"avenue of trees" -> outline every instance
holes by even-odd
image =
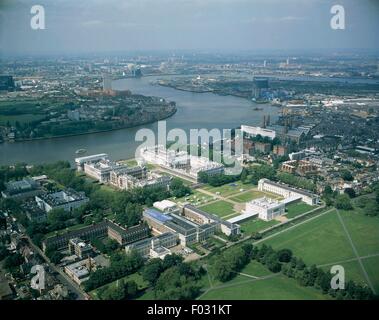
[[[376,298],[367,286],[363,286],[352,281],[347,281],[345,290],[337,290],[331,289],[331,284],[332,275],[319,268],[314,265],[310,266],[306,265],[301,258],[296,258],[289,249],[274,250],[271,246],[263,245],[259,247],[246,242],[241,246],[230,248],[212,258],[213,273],[216,278],[223,282],[230,280],[251,261],[255,260],[264,265],[273,273],[281,272],[288,277],[296,279],[300,285],[307,287],[313,287],[337,299],[355,300],[367,300]]]

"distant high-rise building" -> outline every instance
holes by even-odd
[[[15,84],[12,76],[4,75],[0,75],[0,91],[13,91],[15,88]]]
[[[252,94],[253,98],[257,99],[261,98],[262,90],[263,89],[268,89],[269,87],[267,78],[259,78],[255,77],[253,80],[253,85]]]
[[[263,117],[262,128],[266,128],[266,116],[264,115]]]
[[[266,68],[267,62],[268,61],[264,60],[263,67]]]
[[[103,91],[108,91],[112,90],[112,80],[109,74],[103,74]]]
[[[133,69],[132,72],[133,77],[137,77],[137,78],[142,76],[142,73],[141,68],[137,67]]]

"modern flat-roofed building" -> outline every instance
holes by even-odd
[[[46,212],[48,212],[54,209],[62,209],[66,211],[70,212],[77,208],[78,208],[88,202],[90,200],[85,196],[84,192],[78,192],[72,189],[65,189],[67,190],[46,194],[42,194],[35,197],[37,204],[40,208]]]
[[[213,235],[218,229],[218,223],[214,221],[210,221],[209,223],[205,224],[199,224],[192,220],[188,219],[184,216],[177,214],[173,213],[165,214],[158,211],[154,209],[146,209],[143,214],[144,220],[156,231],[162,233],[172,232],[178,234],[181,245],[185,246],[192,243],[203,241]]]
[[[89,263],[88,259],[86,259],[81,261],[65,266],[64,270],[67,275],[77,284],[80,285],[85,281],[89,279],[90,271]]]
[[[179,242],[178,233],[168,232],[157,236],[139,241],[126,246],[125,249],[127,253],[131,251],[135,251],[143,256],[152,258],[157,257],[161,258],[167,255],[167,249],[178,245]],[[159,247],[165,248],[165,255],[159,254]],[[153,251],[150,250],[153,249]]]
[[[68,247],[70,254],[74,254],[78,257],[82,259],[87,258],[93,255],[94,251],[92,246],[81,239],[79,238],[72,238],[74,239],[70,239],[68,246]]]
[[[183,215],[188,219],[202,225],[215,223],[217,230],[219,230],[227,236],[240,234],[240,225],[236,224],[226,221],[215,215],[213,215],[203,211],[202,210],[191,205],[185,205],[183,208]]]
[[[5,184],[5,190],[1,192],[3,198],[25,199],[30,197],[34,197],[37,195],[41,194],[43,192],[40,187],[40,184],[36,181],[30,178],[25,178],[22,180],[17,181],[13,181],[6,183]]]
[[[173,218],[165,223],[167,227],[173,231],[178,233],[180,241],[183,246],[186,246],[193,243],[198,242],[199,237],[198,234],[198,225],[186,219],[185,218],[175,214],[171,214],[169,215]]]
[[[285,198],[289,198],[292,197],[297,196],[301,197],[301,201],[302,201],[310,205],[314,205],[318,204],[320,200],[318,195],[315,194],[308,191],[291,187],[289,185],[282,183],[274,182],[267,179],[261,179],[258,183],[258,190],[263,191],[271,192],[272,193],[277,194]]]
[[[159,212],[159,211],[152,209],[145,209],[143,213],[143,220],[147,222],[150,227],[154,230],[160,233],[164,233],[171,232],[170,228],[167,227],[165,223],[173,218],[169,215],[164,214]]]
[[[163,201],[158,201],[153,203],[154,208],[155,208],[165,213],[176,212],[178,209],[178,207],[176,203],[172,201],[166,200],[161,200]]]
[[[258,217],[264,221],[268,221],[273,219],[284,214],[285,214],[285,204],[281,202],[265,197],[261,197],[263,198],[255,199],[246,203],[246,210],[245,208],[246,213],[258,213]]]

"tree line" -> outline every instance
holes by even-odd
[[[274,250],[272,247],[264,244],[260,247],[254,246],[250,243],[246,243],[241,246],[229,249],[213,257],[212,263],[214,276],[219,280],[223,282],[230,280],[251,261],[254,260],[266,266],[271,272],[276,273],[280,272],[290,278],[296,279],[301,286],[308,287],[313,287],[325,294],[337,299],[356,300],[370,300],[376,298],[369,287],[358,284],[351,280],[347,281],[346,285],[344,290],[332,289],[331,286],[332,275],[315,265],[307,266],[301,258],[296,258],[289,249]]]

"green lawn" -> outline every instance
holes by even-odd
[[[220,200],[200,207],[198,208],[206,212],[217,215],[217,216],[222,217],[233,214],[234,212],[233,204],[230,203],[222,200]]]
[[[379,271],[378,273],[379,265],[379,256],[375,256],[377,257],[372,257],[365,259],[362,260],[364,266],[367,273],[372,283],[377,295],[379,292]]]
[[[332,263],[338,261],[350,259],[355,257],[350,244],[345,234],[335,210],[331,212],[288,231],[282,233],[277,236],[263,242],[270,245],[275,249],[287,248],[292,250],[295,256],[302,258],[306,264],[323,264]]]
[[[280,222],[275,220],[267,221],[262,220],[257,218],[253,218],[241,223],[239,223],[241,227],[241,231],[244,233],[251,234],[269,228],[269,227],[280,223]]]
[[[356,258],[349,241],[335,210],[318,218],[265,241],[266,244],[272,245],[274,249],[288,248],[292,250],[295,256],[300,257],[309,265],[314,264],[319,265],[335,263],[344,267],[346,279],[355,281],[362,284],[367,282],[361,267],[356,260],[345,262],[342,261]],[[379,218],[366,216],[358,209],[351,211],[339,211],[357,251],[359,256],[363,257],[372,254],[379,254]],[[363,264],[375,288],[379,293],[379,278],[378,273],[379,257],[371,257],[362,259]],[[330,271],[331,265],[321,267],[326,271]]]
[[[145,281],[144,281],[141,275],[137,273],[136,273],[129,275],[105,285],[90,292],[89,293],[95,300],[99,300],[100,298],[98,295],[98,291],[104,288],[112,287],[116,286],[118,281],[123,280],[124,282],[131,281],[135,281],[137,285],[139,290],[143,290],[147,288],[149,284]]]
[[[234,196],[231,198],[230,199],[236,202],[243,203],[250,201],[254,199],[260,198],[265,196],[265,193],[262,192],[257,190],[253,190],[246,192],[238,194],[239,195]]]
[[[192,194],[188,196],[186,196],[179,198],[174,199],[172,198],[168,199],[178,203],[188,202],[191,203],[193,205],[197,206],[199,205],[203,205],[210,201],[211,201],[214,199],[213,197],[201,192],[197,190],[194,190]]]
[[[286,207],[287,214],[286,212],[286,217],[290,219],[295,217],[299,215],[309,211],[315,208],[315,207],[309,205],[303,202],[298,202],[290,204]]]
[[[253,260],[243,268],[240,272],[241,273],[247,274],[252,276],[259,277],[267,276],[268,275],[272,273],[263,265],[255,260]]]
[[[357,261],[352,261],[348,262],[338,263],[338,265],[340,265],[344,267],[346,280],[352,280],[358,283],[362,284],[366,284],[366,280],[362,271],[361,267]],[[330,272],[332,265],[328,265],[330,266],[325,266],[321,267],[324,271],[329,272]]]
[[[352,211],[341,211],[340,209],[340,213],[353,241],[360,256],[379,253],[379,217],[373,217],[367,216],[362,213],[358,210]]]
[[[242,192],[239,190],[243,189],[244,191],[249,190],[254,188],[256,187],[252,184],[244,184],[240,181],[237,181],[237,182],[226,184],[222,186],[217,187],[213,187],[209,185],[208,184],[205,188],[204,186],[203,189],[211,192],[216,194],[217,192],[218,194],[225,197],[228,196]]]
[[[328,299],[328,296],[322,294],[317,290],[313,288],[303,287],[295,280],[282,275],[277,275],[277,276],[270,278],[258,280],[250,279],[246,277],[243,278],[248,282],[243,283],[233,282],[235,283],[227,282],[217,288],[217,286],[209,291],[201,297],[201,300],[262,300],[311,300]]]

